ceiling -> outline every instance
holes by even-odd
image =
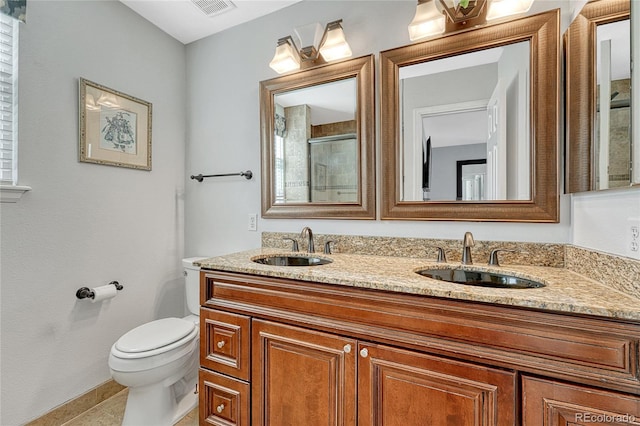
[[[296,3],[302,0],[119,0],[124,4],[168,34],[182,43],[187,44],[234,26],[241,24],[271,13]]]

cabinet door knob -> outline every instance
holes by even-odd
[[[222,413],[223,409],[224,411],[225,406],[224,404],[220,404],[220,405],[216,407],[216,411],[219,413]]]
[[[360,353],[361,357],[366,358],[368,355],[368,350],[365,348],[364,348],[360,350]]]
[[[351,346],[350,344],[346,344],[343,348],[344,352],[346,353],[350,353],[351,351]]]
[[[225,346],[225,342],[226,341],[222,340],[217,343],[217,347],[220,349],[224,347]]]

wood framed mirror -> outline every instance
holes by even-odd
[[[559,38],[559,9],[528,17],[444,36],[420,43],[381,52],[381,107],[382,219],[527,222],[559,222],[559,155],[558,132],[560,61]],[[481,200],[456,201],[456,162],[485,157],[487,161],[482,193],[488,194]],[[427,121],[432,115],[438,119],[437,124]],[[484,123],[483,127],[474,127],[475,121]],[[426,182],[430,182],[428,188],[419,188]],[[439,172],[437,166],[447,169]]]
[[[565,35],[566,67],[566,125],[567,143],[565,191],[569,193],[628,187],[640,182],[634,182],[631,170],[634,143],[640,151],[640,141],[632,141],[631,132],[630,4],[630,0],[598,0],[588,2],[574,20]]]
[[[370,55],[333,64],[329,64],[260,82],[262,209],[262,216],[268,218],[310,218],[375,219],[375,155],[374,56]]]

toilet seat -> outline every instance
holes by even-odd
[[[131,330],[119,338],[115,343],[115,347],[118,351],[130,354],[138,354],[165,347],[181,340],[190,334],[194,328],[194,323],[177,318],[165,318],[146,323]]]
[[[160,367],[178,359],[189,355],[195,348],[199,341],[199,329],[194,322],[176,318],[166,318],[141,325],[122,336],[111,348],[109,360],[110,369],[123,372],[127,371],[134,372]]]

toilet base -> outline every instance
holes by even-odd
[[[187,415],[191,410],[197,406],[198,400],[198,395],[194,393],[197,378],[194,380],[190,380],[186,385],[189,390],[177,400],[174,386],[165,387],[160,384],[143,387],[129,388],[129,392],[126,405],[122,426],[138,426],[143,425],[166,426],[171,426],[179,421]]]
[[[177,407],[174,415],[173,424],[176,424],[192,411],[198,404],[198,394],[194,393],[194,391],[191,391],[184,396],[177,404]]]

